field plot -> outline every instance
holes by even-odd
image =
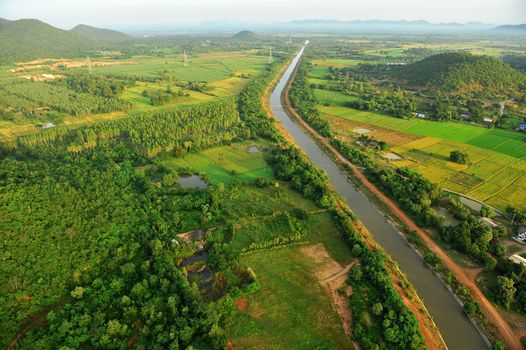
[[[372,112],[360,111],[349,108],[341,107],[329,107],[319,106],[320,111],[325,114],[336,116],[355,121],[375,125],[409,134],[433,137],[449,141],[453,141],[475,146],[518,158],[525,157],[526,153],[525,141],[524,135],[516,132],[508,131],[497,129],[489,129],[481,127],[452,122],[436,122],[423,120],[409,119],[400,119]]]
[[[232,76],[234,73],[251,74],[256,74],[264,68],[267,58],[265,57],[242,52],[216,53],[202,54],[194,56],[190,55],[188,59],[190,64],[187,68],[183,66],[183,54],[162,57],[140,56],[133,57],[134,64],[94,67],[94,72],[108,73],[148,77],[154,77],[161,78],[161,72],[166,70],[180,80],[204,81],[211,82],[222,80]]]
[[[66,86],[54,84],[50,81],[40,81],[43,76],[60,76],[66,76],[70,74],[87,72],[86,60],[46,59],[9,66],[0,66],[0,109],[23,111],[27,116],[37,109],[50,109],[55,124],[78,125],[98,120],[109,119],[113,116],[122,117],[122,113],[129,113],[178,108],[183,106],[234,97],[244,88],[249,81],[247,77],[259,74],[266,66],[266,57],[256,55],[251,52],[215,52],[191,56],[188,68],[183,66],[182,55],[174,55],[165,57],[137,56],[125,61],[109,59],[92,60],[92,69],[95,74],[123,77],[135,77],[146,81],[138,81],[114,98],[107,99],[94,95],[74,91]],[[5,139],[13,139],[18,136],[37,131],[41,123],[49,121],[45,114],[37,118],[22,116],[16,120],[0,121],[0,138]],[[149,98],[143,95],[144,90],[165,92],[168,88],[176,95],[164,104],[154,106]],[[187,84],[194,81],[203,81],[207,83],[207,91],[196,91],[188,88]],[[58,113],[62,115],[56,119]]]
[[[334,58],[332,59],[320,59],[312,60],[312,64],[316,66],[323,67],[329,67],[340,68],[352,66],[357,65],[361,63],[370,63],[370,61],[363,60],[349,59]]]
[[[165,161],[163,164],[168,167],[174,169],[187,169],[196,172],[202,172],[206,174],[208,178],[212,183],[217,182],[229,183],[235,180],[253,180],[259,176],[273,178],[272,170],[265,162],[263,148],[267,145],[263,140],[256,143],[252,142],[247,142],[226,146],[216,147],[205,150],[199,153],[191,153],[182,158],[176,158]],[[260,152],[252,153],[248,152],[251,146],[257,146]]]
[[[333,91],[321,89],[314,89],[313,91],[316,99],[320,104],[327,105],[344,105],[345,103],[354,101],[359,99],[356,97],[347,95],[347,94],[337,91]]]
[[[233,345],[241,349],[352,349],[353,347],[344,334],[341,321],[331,305],[329,292],[317,282],[315,275],[317,264],[311,258],[301,252],[300,247],[287,247],[274,251],[250,254],[243,257],[242,261],[253,269],[258,279],[264,288],[256,294],[251,295],[247,298],[244,311],[238,311],[233,323],[229,328],[227,334]]]
[[[373,131],[367,135],[388,143],[394,152],[404,159],[389,162],[396,167],[406,167],[416,170],[429,179],[446,189],[466,194],[503,210],[509,205],[526,208],[526,156],[518,157],[525,142],[520,140],[521,134],[498,130],[493,130],[452,123],[447,124],[398,119],[377,114],[358,111],[349,112],[349,108],[325,107],[320,106],[320,110],[342,110],[342,117],[327,114],[323,116],[331,123],[339,136],[352,137],[352,131],[358,128],[366,128]],[[470,164],[462,165],[449,161],[449,153],[454,150],[461,150],[469,154]],[[462,131],[464,127],[486,132],[486,134],[467,139]],[[425,127],[436,127],[440,130],[447,129],[448,124],[461,127],[443,132],[444,138],[440,137],[441,133],[435,130],[426,132]],[[391,128],[377,126],[384,120],[388,122],[395,120],[389,124]],[[409,129],[421,135],[427,133],[434,136],[421,136],[408,133]],[[488,144],[482,145],[484,138],[488,138]],[[503,141],[510,133],[512,137]],[[516,148],[505,148],[509,144]],[[468,141],[462,142],[454,141],[459,139]],[[395,130],[407,130],[402,132]],[[523,144],[517,148],[517,144]]]

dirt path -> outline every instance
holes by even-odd
[[[28,321],[21,327],[19,331],[9,344],[7,348],[8,350],[12,350],[17,349],[17,342],[30,330],[36,327],[44,325],[47,321],[46,319],[47,315],[50,311],[54,311],[58,309],[68,302],[72,297],[68,296],[62,299],[56,303],[42,310],[37,313],[32,315]]]
[[[347,279],[347,275],[352,265],[358,261],[354,261],[343,268],[340,264],[330,257],[325,247],[322,243],[301,247],[300,251],[314,261],[316,265],[315,275],[318,282],[322,287],[326,288],[331,297],[331,301],[334,309],[337,313],[341,320],[344,331],[347,337],[355,346],[355,348],[359,349],[358,345],[352,341],[352,315],[349,309],[346,297],[340,294],[339,289],[343,287]]]
[[[302,119],[300,115],[293,109],[288,98],[283,98],[289,110],[300,124],[305,129],[327,148],[341,163],[349,165],[355,175],[365,187],[387,206],[392,213],[401,220],[401,222],[411,230],[416,232],[430,250],[436,254],[442,260],[444,264],[456,277],[459,282],[467,286],[471,292],[473,297],[480,305],[482,310],[495,326],[498,327],[500,333],[510,348],[519,350],[523,349],[520,340],[521,334],[515,334],[511,328],[503,318],[496,308],[486,297],[480,290],[473,280],[468,277],[462,268],[449,257],[429,236],[425,231],[418,226],[389,198],[364,176],[365,175],[343,156],[337,149],[332,146],[327,138],[320,135]],[[288,96],[289,87],[285,92],[285,96]]]

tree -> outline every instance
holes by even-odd
[[[453,162],[460,164],[467,164],[469,161],[469,157],[467,153],[457,150],[455,150],[450,153],[449,159]]]
[[[466,302],[464,305],[464,310],[469,316],[473,316],[474,315],[479,311],[479,307],[477,303],[475,302]]]
[[[480,215],[484,217],[490,218],[494,216],[495,214],[493,210],[487,206],[483,204],[480,210]]]
[[[495,294],[497,301],[499,302],[508,309],[513,301],[516,291],[514,284],[514,280],[504,276],[497,276],[497,284]]]

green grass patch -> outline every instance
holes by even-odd
[[[237,347],[244,349],[353,349],[343,332],[341,321],[332,307],[329,294],[316,280],[314,273],[316,267],[315,263],[299,251],[298,247],[287,247],[282,249],[267,252],[253,253],[243,257],[243,263],[251,267],[256,274],[262,288],[259,292],[248,297],[248,310],[244,312],[238,311],[233,321],[227,328],[228,339]]]
[[[260,176],[273,179],[272,169],[267,165],[264,159],[264,148],[269,144],[265,141],[261,140],[256,142],[246,142],[225,146],[211,148],[198,153],[192,153],[188,154],[182,158],[174,158],[164,161],[163,164],[169,168],[176,170],[188,169],[198,173],[205,173],[212,183],[229,183],[236,180],[242,180],[251,181]],[[259,146],[260,152],[255,153],[249,153],[248,148],[253,145]]]
[[[459,123],[451,122],[438,122],[422,120],[408,119],[400,119],[372,112],[354,110],[354,109],[342,107],[328,107],[320,106],[320,111],[323,113],[336,116],[355,121],[374,125],[410,134],[422,136],[428,136],[475,146],[518,158],[526,156],[526,149],[523,135],[516,132],[497,129],[489,129],[481,127]]]

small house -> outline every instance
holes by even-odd
[[[55,127],[54,123],[50,122],[47,122],[49,123],[42,124],[42,129],[47,129]]]
[[[526,243],[526,227],[522,226],[520,227],[519,227],[517,231],[517,235],[514,237],[512,238],[514,239],[520,243]]]
[[[526,132],[526,123],[522,123],[518,125],[516,129],[519,131],[521,131]]]
[[[424,113],[418,113],[415,115],[419,118],[423,118],[422,119],[426,117],[426,114]]]
[[[493,123],[493,118],[488,117],[484,117],[483,120],[484,122],[489,123]]]

